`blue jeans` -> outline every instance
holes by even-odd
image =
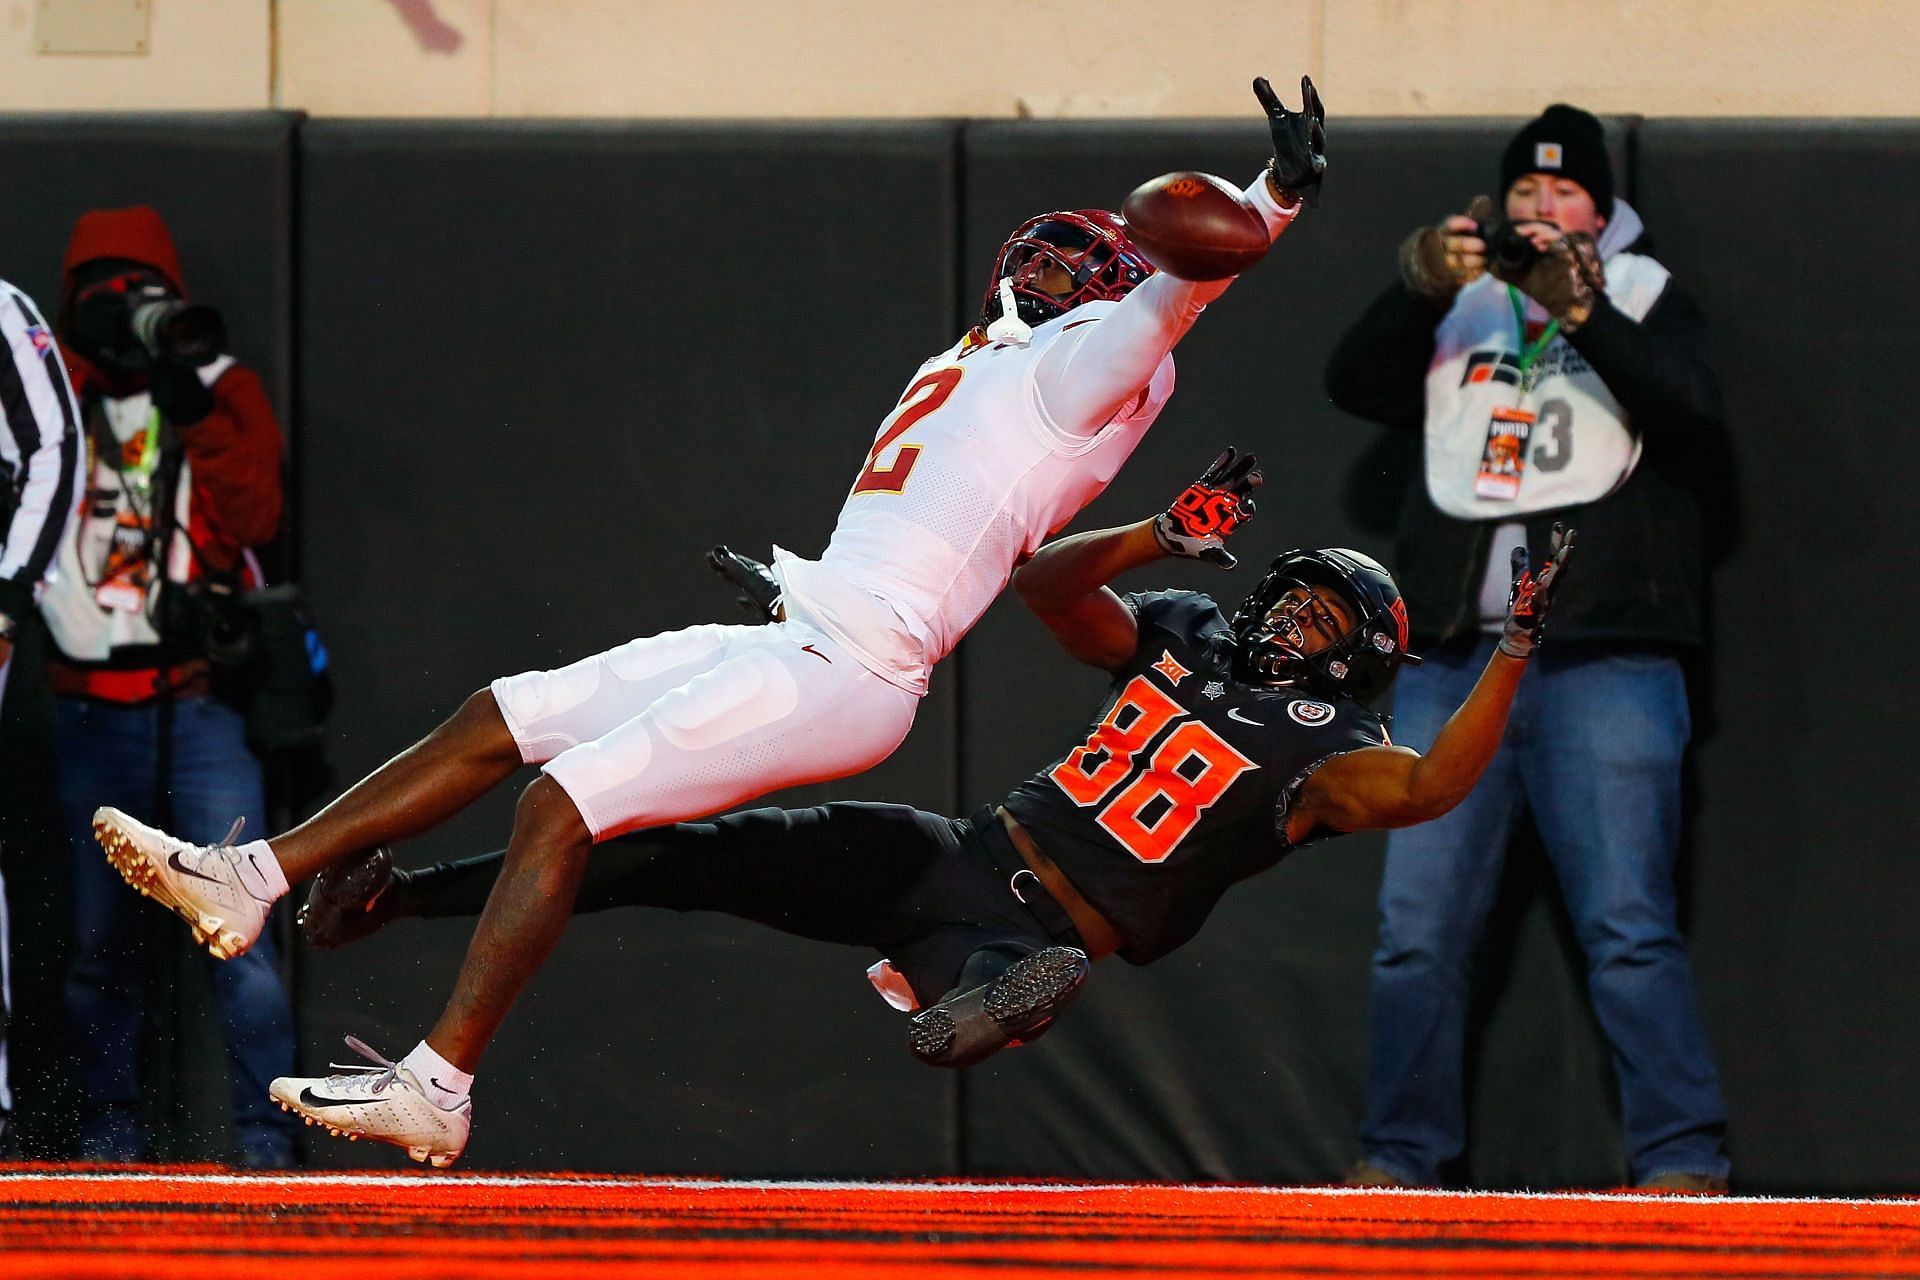
[[[1495,898],[1510,834],[1524,811],[1533,817],[1587,960],[1589,995],[1611,1048],[1633,1181],[1670,1171],[1726,1175],[1725,1108],[1676,914],[1675,871],[1681,817],[1681,761],[1691,728],[1680,664],[1660,654],[1553,651],[1549,640],[1520,685],[1503,745],[1473,792],[1448,816],[1391,834],[1380,897],[1381,933],[1373,960],[1370,1072],[1362,1138],[1368,1159],[1415,1183],[1435,1183],[1441,1165],[1461,1153],[1465,1143],[1464,1042],[1471,960]],[[1472,688],[1496,643],[1488,636],[1470,650],[1456,649],[1402,672],[1396,685],[1394,739],[1423,752]]]
[[[76,919],[75,957],[64,986],[74,1068],[84,1107],[79,1155],[97,1159],[150,1159],[150,1141],[140,1113],[140,1032],[149,986],[145,938],[152,906],[120,880],[93,838],[90,818],[99,805],[113,805],[142,820],[153,820],[158,712],[152,704],[128,706],[61,696],[56,711],[60,803],[73,854]],[[295,1119],[271,1102],[267,1090],[272,1077],[292,1074],[294,1051],[291,1006],[277,971],[276,950],[270,928],[245,955],[223,964],[202,953],[227,1042],[233,1113],[243,1156],[250,1165],[286,1165],[291,1159]],[[235,818],[245,816],[250,832],[265,833],[262,771],[245,744],[243,716],[211,697],[194,697],[174,703],[170,833],[195,843],[217,843]]]

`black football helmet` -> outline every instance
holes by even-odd
[[[1108,210],[1091,210],[1049,212],[1029,220],[1014,231],[997,255],[978,321],[983,328],[1000,317],[999,281],[1010,278],[1020,320],[1034,327],[1092,299],[1118,300],[1157,270],[1129,239],[1124,220]],[[1072,291],[1061,298],[1039,289],[1033,279],[1040,266],[1051,263],[1064,269],[1072,279]]]
[[[1347,548],[1295,549],[1277,557],[1258,586],[1238,607],[1229,625],[1234,641],[1233,667],[1237,678],[1256,684],[1304,687],[1323,696],[1343,694],[1369,704],[1389,688],[1400,665],[1421,661],[1407,651],[1408,617],[1402,598],[1389,572],[1372,558]],[[1341,634],[1317,594],[1330,591],[1338,596],[1356,622]],[[1318,628],[1331,642],[1309,656],[1300,651],[1305,628]],[[1290,609],[1282,606],[1282,598],[1295,588],[1306,588],[1310,598]]]

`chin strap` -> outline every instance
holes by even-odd
[[[1019,318],[1011,277],[1002,277],[998,285],[998,294],[1003,313],[987,327],[986,336],[990,341],[1022,346],[1028,345],[1032,337],[1032,328]]]

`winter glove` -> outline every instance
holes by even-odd
[[[1529,571],[1525,548],[1514,547],[1511,558],[1512,576],[1509,612],[1498,647],[1503,654],[1523,660],[1528,659],[1540,642],[1553,595],[1559,584],[1574,541],[1575,532],[1557,521],[1553,526],[1548,562],[1536,578]]]
[[[1605,287],[1604,269],[1593,238],[1582,231],[1561,237],[1516,270],[1509,270],[1496,265],[1491,272],[1541,304],[1560,326],[1561,333],[1573,333],[1588,319],[1597,296]]]
[[[1302,108],[1297,112],[1290,111],[1282,105],[1266,78],[1255,78],[1253,89],[1267,116],[1275,151],[1267,168],[1274,185],[1295,199],[1317,206],[1320,183],[1326,167],[1324,106],[1309,76],[1301,78]]]
[[[1486,246],[1478,227],[1492,217],[1494,206],[1489,196],[1476,196],[1464,214],[1451,216],[1438,225],[1420,228],[1409,235],[1399,249],[1399,263],[1404,286],[1410,294],[1435,302],[1448,302],[1460,288],[1486,271]]]
[[[1200,477],[1177,498],[1168,511],[1155,518],[1152,531],[1161,549],[1170,555],[1201,559],[1224,569],[1232,569],[1238,560],[1225,549],[1224,539],[1255,512],[1252,495],[1264,481],[1255,454],[1240,455],[1229,446]]]

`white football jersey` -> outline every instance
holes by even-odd
[[[1195,284],[1157,273],[1118,301],[1091,301],[1035,327],[1027,344],[980,341],[977,332],[922,365],[879,430],[821,559],[809,562],[775,547],[775,565],[788,609],[832,634],[875,673],[902,687],[924,694],[930,667],[954,648],[1006,585],[1015,567],[1104,490],[1164,407],[1175,382],[1172,348],[1228,281]],[[1292,216],[1273,202],[1260,181],[1254,201],[1276,236]]]

